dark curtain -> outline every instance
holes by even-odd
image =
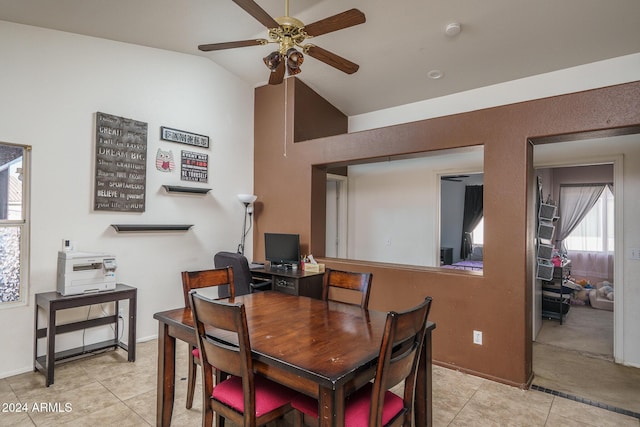
[[[478,185],[474,186],[466,186],[465,193],[464,211],[462,231],[462,237],[460,255],[461,259],[466,259],[472,251],[472,241],[471,234],[483,216],[483,185]]]

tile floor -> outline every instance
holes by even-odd
[[[0,426],[114,426],[155,426],[156,366],[157,341],[138,343],[136,363],[126,362],[126,353],[121,350],[106,352],[102,354],[61,364],[56,367],[55,383],[48,388],[44,387],[44,376],[39,373],[25,373],[0,380]],[[434,426],[640,426],[640,420],[588,405],[537,391],[527,391],[435,366],[433,385]],[[185,410],[186,380],[179,380],[187,374],[187,346],[181,343],[178,350],[176,399],[172,426],[197,426],[201,424],[200,409],[202,399],[197,389],[193,409]],[[27,409],[18,413],[18,407]]]

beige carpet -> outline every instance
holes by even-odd
[[[595,309],[588,306],[572,306],[562,325],[556,320],[544,320],[542,328],[533,346],[533,355],[534,385],[540,387],[591,400],[595,402],[634,412],[640,414],[640,369],[620,365],[613,363],[613,312]]]
[[[545,319],[535,342],[575,351],[594,357],[602,358],[613,361],[613,312],[604,310],[595,309],[589,306],[572,306],[564,319],[562,325],[556,320]]]

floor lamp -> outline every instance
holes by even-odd
[[[246,236],[251,228],[252,224],[253,204],[257,198],[257,195],[247,194],[238,194],[238,199],[243,203],[245,207],[245,211],[243,225],[241,240],[241,243],[239,244],[237,252],[244,255],[245,240]],[[249,227],[247,230],[247,215],[249,218]]]

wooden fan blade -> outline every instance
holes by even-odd
[[[253,40],[245,40],[241,41],[227,42],[208,44],[199,45],[198,49],[202,51],[213,51],[243,47],[267,44],[269,42],[265,39],[255,39]]]
[[[277,67],[276,70],[270,73],[269,82],[267,82],[271,85],[277,85],[282,83],[284,78],[285,72],[285,61],[281,61]]]
[[[359,10],[354,8],[346,11],[315,22],[305,26],[304,31],[310,36],[317,36],[364,23],[366,20],[364,13]]]
[[[257,4],[251,0],[233,0],[235,3],[266,27],[269,28],[278,28],[280,24],[266,12]]]
[[[360,66],[338,55],[317,46],[311,45],[305,49],[305,53],[307,53],[314,58],[348,74],[354,74],[359,68]]]

